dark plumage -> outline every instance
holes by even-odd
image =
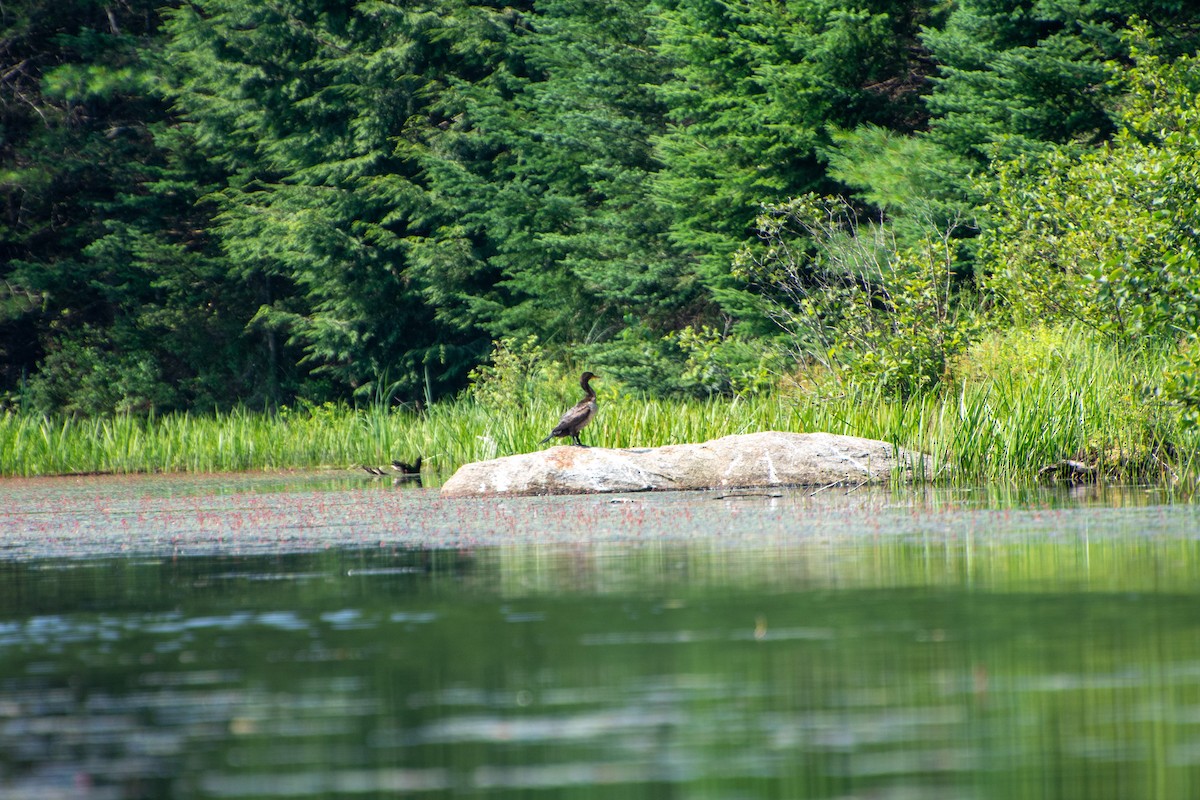
[[[565,413],[550,434],[538,444],[543,444],[553,438],[559,438],[572,437],[576,446],[583,446],[579,436],[580,431],[590,423],[598,409],[595,392],[590,386],[590,380],[599,377],[590,372],[584,372],[581,377],[580,384],[585,393],[585,398]]]
[[[391,461],[391,469],[398,473],[395,477],[395,482],[410,480],[420,481],[420,473],[423,456],[418,456],[416,460],[411,464],[396,460]],[[359,466],[369,474],[377,477],[391,474],[381,468],[365,464]]]
[[[415,461],[411,464],[396,460],[392,460],[392,469],[406,476],[420,476],[421,468],[423,457],[419,454]]]

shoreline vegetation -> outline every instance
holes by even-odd
[[[1032,3],[1016,0],[662,2],[553,0],[519,3],[146,0],[109,3],[38,0],[0,6],[9,69],[0,84],[0,258],[0,476],[312,469],[379,469],[422,456],[431,482],[467,462],[531,450],[579,395],[580,372],[598,372],[600,413],[584,442],[607,447],[649,447],[753,431],[826,432],[880,439],[932,457],[933,480],[965,485],[1046,481],[1195,484],[1200,440],[1200,10],[1170,2]]]
[[[659,446],[756,431],[829,432],[884,440],[932,456],[935,484],[1028,483],[1040,480],[1193,485],[1200,470],[1200,435],[1183,413],[1151,392],[1172,353],[1124,352],[1096,335],[1068,329],[1013,333],[980,341],[936,389],[901,400],[877,389],[840,387],[831,377],[788,375],[767,391],[743,396],[687,400],[654,398],[623,389],[613,375],[598,391],[601,410],[586,436],[588,444],[612,448]],[[446,477],[463,464],[532,450],[572,395],[570,370],[560,364],[509,363],[503,370],[481,373],[472,388],[455,399],[421,409],[377,403],[360,408],[330,403],[267,411],[240,409],[214,414],[121,415],[93,418],[53,417],[7,412],[0,416],[0,476],[19,477],[104,473],[221,472],[376,466],[423,456],[430,474]]]

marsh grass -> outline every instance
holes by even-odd
[[[897,401],[874,389],[787,389],[765,396],[684,401],[635,396],[608,381],[599,389],[602,412],[583,434],[585,443],[614,448],[649,447],[765,430],[846,434],[885,440],[930,456],[932,478],[958,483],[1033,481],[1047,468],[1070,459],[1095,467],[1098,477],[1119,482],[1194,481],[1200,468],[1200,438],[1163,405],[1152,401],[1142,387],[1152,384],[1166,364],[1166,354],[1125,354],[1091,337],[1059,332],[1041,341],[1018,338],[987,342],[968,356],[958,378],[940,392]],[[103,472],[211,472],[378,466],[423,455],[428,468],[443,478],[463,463],[534,450],[573,398],[569,382],[532,392],[518,405],[484,404],[471,395],[419,411],[378,405],[363,409],[327,404],[266,413],[241,409],[217,415],[120,416],[98,419],[55,419],[8,413],[0,417],[0,473],[8,477]]]

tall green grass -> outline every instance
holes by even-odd
[[[1200,467],[1200,436],[1184,427],[1169,410],[1145,399],[1140,386],[1154,382],[1166,356],[1126,355],[1090,337],[1066,336],[1030,354],[1015,350],[975,353],[962,378],[937,393],[900,401],[868,388],[849,392],[782,390],[764,397],[683,401],[641,397],[623,392],[609,380],[600,390],[601,413],[583,435],[585,443],[614,448],[645,447],[697,441],[752,431],[830,432],[885,440],[931,456],[936,477],[960,483],[1034,480],[1042,470],[1069,458],[1089,464],[1107,479],[1129,481],[1194,480]],[[148,418],[125,416],[89,420],[59,419],[9,413],[0,416],[0,475],[25,476],[102,472],[207,472],[384,466],[394,458],[410,460],[421,453],[432,470],[445,476],[464,463],[534,450],[573,397],[558,387],[534,392],[502,407],[485,407],[470,396],[417,411],[376,406],[365,409],[328,405],[266,413],[241,410],[206,416],[175,414]]]

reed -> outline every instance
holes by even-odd
[[[936,478],[957,483],[1030,482],[1046,469],[1069,459],[1094,467],[1105,479],[1120,481],[1193,481],[1200,466],[1200,438],[1164,406],[1148,401],[1138,387],[1152,383],[1165,364],[1166,355],[1123,353],[1087,336],[1069,335],[1056,339],[1049,355],[973,352],[958,378],[940,392],[899,401],[869,387],[848,391],[783,389],[766,396],[683,401],[635,396],[608,381],[600,389],[601,413],[583,435],[585,443],[621,448],[691,442],[758,430],[821,431],[882,439],[931,456]],[[205,472],[385,466],[395,457],[408,461],[420,454],[432,470],[445,476],[463,463],[533,450],[573,398],[559,387],[545,387],[511,405],[490,408],[467,396],[420,411],[376,405],[361,409],[331,404],[260,413],[243,409],[212,415],[119,416],[100,419],[58,419],[5,412],[0,418],[0,475],[25,476],[110,472]]]

